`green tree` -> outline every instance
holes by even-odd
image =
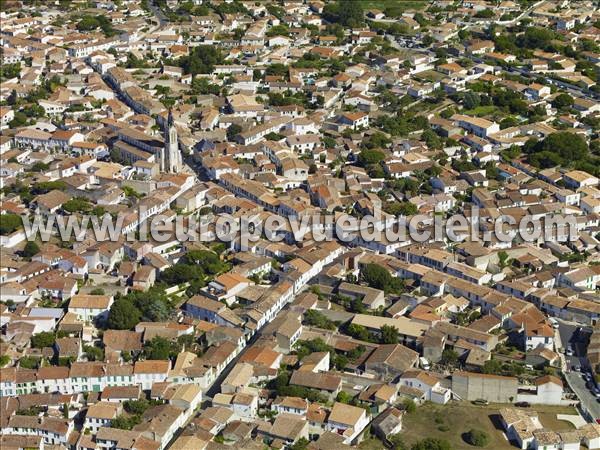
[[[8,235],[21,228],[22,226],[22,220],[20,216],[16,214],[10,213],[5,214],[0,214],[0,235]]]
[[[364,266],[361,272],[361,276],[364,281],[371,287],[379,289],[384,289],[391,279],[391,275],[385,268],[381,266],[376,264],[371,263]]]
[[[26,369],[36,369],[40,367],[41,362],[41,358],[34,357],[30,356],[25,356],[21,358],[20,358],[18,363],[19,367]]]
[[[381,328],[381,340],[382,344],[397,344],[399,340],[399,332],[396,327],[387,325],[383,325]]]
[[[387,439],[391,446],[391,450],[407,450],[407,448],[403,440],[402,433],[399,433],[388,436]]]
[[[389,207],[388,213],[395,215],[410,216],[417,214],[418,210],[417,206],[410,202],[402,202],[400,203],[392,203]]]
[[[141,312],[132,302],[124,298],[120,298],[113,303],[109,311],[107,324],[109,329],[126,330],[131,330],[141,319]]]
[[[182,58],[181,65],[186,73],[190,73],[194,75],[199,74],[206,74],[210,73],[214,70],[214,66],[224,62],[224,57],[220,49],[216,46],[205,45],[201,45],[194,48],[189,56]]]
[[[562,94],[557,95],[552,102],[552,106],[560,110],[563,110],[569,108],[574,105],[574,101],[573,97],[568,94],[564,93],[560,93]]]
[[[128,413],[136,415],[141,415],[148,409],[150,405],[148,401],[144,399],[134,400],[125,401],[123,405],[124,408]]]
[[[475,92],[471,91],[469,91],[465,94],[463,102],[465,108],[468,109],[473,109],[478,107],[481,103],[481,99],[479,95]]]
[[[31,166],[29,170],[31,172],[42,172],[48,170],[49,166],[49,165],[40,161],[38,161]]]
[[[323,9],[323,18],[331,23],[339,23],[344,26],[354,28],[364,23],[364,14],[361,3],[359,1],[349,0],[339,0],[334,3],[327,3]]]
[[[29,258],[39,253],[40,249],[38,245],[34,242],[33,241],[29,241],[25,246],[23,251],[22,253],[24,257]]]
[[[23,113],[19,111],[18,111],[14,113],[14,117],[12,121],[9,122],[9,127],[12,128],[16,128],[21,127],[27,124],[27,116]]]
[[[471,429],[466,436],[466,441],[470,444],[477,447],[483,447],[487,446],[490,441],[489,435],[485,432],[481,430],[477,429]]]
[[[549,46],[551,41],[556,37],[555,33],[551,29],[539,27],[528,27],[522,35],[517,38],[517,46],[528,49],[534,49],[538,48],[545,49]]]
[[[302,437],[288,448],[291,450],[305,450],[307,449],[310,442],[306,439],[306,438]]]
[[[13,64],[0,65],[0,81],[2,81],[13,78],[18,77],[20,73],[21,67],[20,63]],[[13,90],[10,95],[11,97],[13,92],[15,92],[15,98],[17,93]],[[14,104],[13,102],[8,104]]]
[[[485,362],[482,371],[485,374],[491,374],[500,375],[502,372],[502,365],[500,361],[493,359],[492,359]]]
[[[99,22],[96,18],[92,16],[86,15],[81,18],[77,24],[76,27],[79,31],[90,31],[94,30],[100,26]]]
[[[285,25],[277,25],[272,27],[266,32],[266,36],[270,37],[277,36],[289,36],[289,27]]]
[[[511,116],[505,118],[500,121],[500,129],[504,129],[516,126],[519,124],[519,121],[515,118]]]
[[[368,331],[366,327],[362,326],[363,325],[350,324],[347,328],[347,333],[354,338],[358,340],[364,341],[368,341],[370,340],[370,336]]]
[[[494,11],[491,9],[487,8],[477,12],[475,15],[476,18],[482,18],[486,19],[493,18],[495,15]]]
[[[47,332],[41,332],[36,334],[31,337],[31,347],[38,348],[51,347],[55,344],[56,337],[54,333],[49,331]]]
[[[141,417],[137,415],[130,416],[120,415],[111,420],[111,427],[113,428],[125,430],[130,430],[137,424],[141,423]]]
[[[83,198],[77,197],[69,200],[62,205],[62,209],[67,212],[71,213],[75,212],[79,212],[83,213],[88,212],[92,209],[92,204],[87,200]]]
[[[454,366],[458,363],[459,357],[458,353],[454,350],[449,348],[447,348],[443,350],[442,354],[442,358],[441,360],[444,365],[450,366]]]
[[[353,397],[348,393],[344,391],[340,391],[337,396],[336,399],[338,402],[346,404],[351,404]]]
[[[415,402],[411,399],[407,398],[408,399],[404,399],[402,403],[403,406],[405,411],[409,414],[411,414],[415,412],[416,410],[416,406]]]
[[[402,280],[391,276],[391,274],[383,267],[377,264],[370,263],[362,267],[361,274],[362,279],[371,287],[389,292],[399,292],[402,288]]]
[[[266,75],[283,77],[287,76],[289,70],[288,66],[285,65],[280,63],[275,63],[268,66],[267,65],[266,71]]]
[[[499,251],[498,254],[499,265],[501,268],[505,268],[508,264],[509,255],[508,254],[506,251]]]
[[[362,6],[359,1],[349,0],[338,0],[339,10],[339,20],[342,25],[350,27],[356,27],[364,23],[364,14]]]
[[[171,348],[171,342],[165,338],[160,336],[155,336],[154,338],[145,344],[144,352],[148,360],[168,360],[170,356]]]
[[[439,135],[431,129],[427,129],[422,133],[421,138],[427,145],[430,149],[442,149],[443,143]]]
[[[529,160],[534,166],[543,168],[572,163],[585,160],[588,155],[588,146],[586,140],[580,135],[566,131],[561,131],[549,135],[542,141],[529,140],[524,147],[525,153],[529,153]]]
[[[192,89],[193,93],[197,94],[206,95],[208,94],[219,95],[220,91],[220,87],[216,84],[210,83],[206,78],[202,77],[194,77],[194,78],[191,84]]]
[[[236,136],[241,132],[242,132],[242,128],[240,125],[233,123],[235,124],[232,124],[228,127],[226,132],[227,138],[229,141],[233,141]]]
[[[338,327],[322,313],[316,310],[310,309],[305,312],[304,319],[307,324],[310,325],[329,330],[334,330]]]
[[[89,362],[90,361],[103,361],[104,359],[104,350],[101,348],[94,345],[87,345],[83,347],[83,350]]]
[[[371,149],[363,149],[358,156],[358,162],[362,167],[366,167],[373,164],[377,164],[385,158],[385,154],[381,150]]]
[[[347,357],[343,355],[339,354],[335,354],[333,357],[332,362],[336,369],[342,372],[347,365],[349,361]]]
[[[449,442],[443,439],[431,438],[426,438],[419,441],[412,446],[410,450],[453,450]]]
[[[229,270],[227,264],[223,263],[215,252],[206,250],[194,250],[189,252],[184,256],[185,263],[197,265],[206,273],[214,275]]]
[[[370,136],[363,141],[363,145],[367,148],[371,149],[374,148],[380,148],[385,147],[391,143],[390,139],[384,134],[380,132],[375,132]]]

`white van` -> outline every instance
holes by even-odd
[[[549,321],[554,329],[558,329],[559,327],[559,322],[554,318],[550,317],[549,320]]]
[[[419,363],[420,367],[424,370],[430,370],[431,367],[429,362],[426,358],[422,357],[419,358]]]

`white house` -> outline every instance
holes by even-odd
[[[398,382],[398,386],[406,386],[423,392],[423,400],[445,405],[451,398],[451,391],[442,387],[438,379],[424,371],[418,370],[409,370],[404,372]]]
[[[119,403],[101,401],[97,403],[93,404],[88,407],[84,423],[84,428],[88,429],[95,435],[100,427],[110,427],[113,419],[117,417],[121,411],[121,404]]]
[[[452,120],[456,121],[460,127],[474,134],[479,137],[484,138],[491,134],[499,132],[500,128],[498,123],[490,121],[486,119],[477,117],[473,117],[456,114],[452,116]]]
[[[147,360],[145,361],[137,361],[134,366],[134,379],[135,383],[140,384],[143,390],[148,390],[152,388],[153,383],[164,382],[168,376],[171,362],[162,360]]]
[[[563,384],[561,380],[555,376],[547,375],[536,379],[534,382],[534,386],[521,386],[517,397],[517,401],[522,402],[526,402],[534,404],[560,405],[563,397]]]
[[[333,407],[325,425],[325,429],[343,436],[345,444],[351,444],[361,433],[370,421],[370,417],[365,409],[337,402],[336,402]]]
[[[293,414],[301,416],[305,416],[308,411],[308,402],[306,399],[298,397],[277,397],[271,405],[271,410],[280,413],[286,413]]]
[[[586,172],[578,170],[574,170],[568,172],[563,175],[563,179],[567,187],[577,189],[582,188],[588,186],[597,186],[600,181],[599,179],[591,175]]]
[[[104,295],[74,295],[69,302],[68,311],[77,315],[78,320],[88,323],[93,322],[96,320],[104,320],[108,317],[108,312],[114,300],[112,296]]]

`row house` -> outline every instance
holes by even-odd
[[[101,392],[108,386],[117,386],[140,385],[142,389],[149,390],[153,383],[163,382],[167,379],[170,368],[170,361],[139,361],[132,365],[113,365],[101,363],[85,363],[75,362],[69,367],[44,367],[38,370],[18,369],[14,371],[2,369],[2,377],[3,381],[0,392],[2,396],[11,395],[22,395],[40,392],[70,394],[88,392]]]
[[[55,417],[45,417],[18,415],[13,415],[8,419],[8,423],[1,430],[3,434],[14,434],[32,436],[40,436],[45,444],[67,447],[69,442],[69,438],[74,429],[74,421],[70,420],[54,418]]]

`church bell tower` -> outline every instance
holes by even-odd
[[[169,112],[166,124],[164,128],[164,137],[165,149],[164,154],[165,158],[163,170],[170,173],[178,173],[182,167],[182,157],[179,148],[177,131],[175,127],[171,108]]]

